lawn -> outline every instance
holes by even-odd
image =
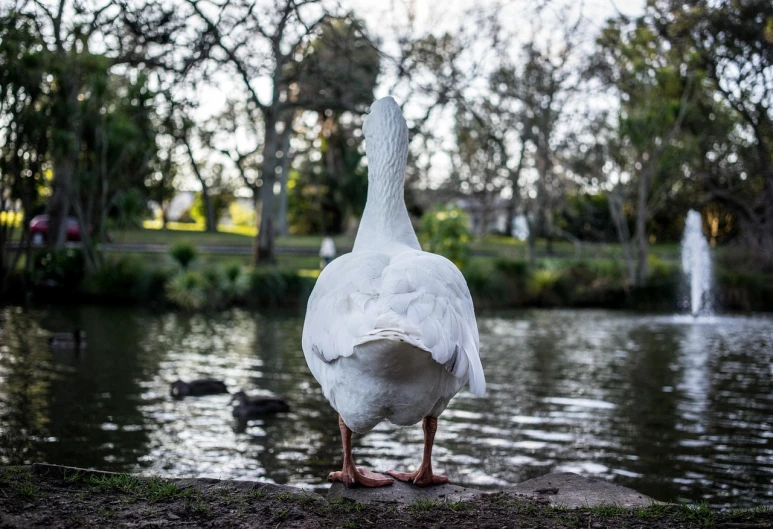
[[[170,245],[180,241],[187,241],[198,246],[234,246],[251,247],[254,240],[254,235],[242,232],[238,233],[229,231],[224,227],[220,227],[218,232],[207,232],[195,229],[180,229],[179,225],[172,224],[171,228],[166,230],[156,229],[117,230],[112,233],[114,244],[161,244]],[[275,242],[278,248],[304,248],[319,249],[322,239],[322,235],[312,235],[310,236],[298,236],[278,237]],[[350,249],[355,238],[348,236],[335,236],[334,240],[338,249]]]
[[[216,264],[239,263],[247,266],[251,261],[251,248],[254,243],[254,238],[249,229],[232,229],[222,225],[217,232],[204,232],[202,226],[191,224],[170,223],[169,228],[164,230],[154,227],[131,230],[114,230],[111,234],[113,243],[117,245],[136,245],[169,246],[185,240],[199,248],[202,262]],[[548,259],[556,264],[579,259],[588,260],[607,260],[622,261],[621,247],[617,244],[597,243],[583,243],[577,246],[566,240],[553,241],[551,256],[547,255],[547,242],[540,238],[536,244],[537,255],[542,262]],[[297,269],[318,268],[319,264],[316,254],[322,240],[322,235],[283,236],[276,239],[276,246],[280,251],[277,256],[277,263],[280,268]],[[493,235],[481,240],[472,241],[470,245],[473,255],[471,262],[481,270],[488,270],[492,265],[492,258],[527,260],[529,256],[527,242],[511,238]],[[679,243],[656,244],[650,247],[650,256],[665,261],[673,262],[679,259]],[[168,253],[154,248],[147,252],[133,248],[120,253],[140,255],[144,259],[160,264],[168,259]],[[350,250],[354,242],[354,236],[342,235],[333,237],[340,254]],[[236,255],[208,251],[214,247],[238,248],[241,253]],[[305,255],[296,255],[281,253],[282,249],[305,249]],[[724,253],[722,248],[717,248],[717,254]]]

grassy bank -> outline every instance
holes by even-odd
[[[295,489],[257,483],[197,480],[168,480],[120,474],[76,472],[53,475],[33,471],[31,467],[0,467],[0,522],[5,527],[45,527],[53,529],[81,526],[246,527],[344,528],[387,527],[403,526],[417,528],[538,527],[544,528],[601,527],[613,529],[626,527],[679,528],[734,527],[770,527],[773,522],[773,512],[769,509],[739,510],[719,513],[703,505],[654,505],[645,508],[625,509],[613,505],[571,510],[503,493],[483,495],[466,501],[417,500],[410,504],[362,503],[341,499],[327,501],[320,495]]]
[[[13,302],[137,304],[198,310],[215,310],[231,306],[256,307],[304,307],[319,273],[319,259],[314,255],[279,254],[276,266],[249,267],[249,254],[213,253],[212,247],[238,247],[248,251],[253,239],[245,234],[170,230],[136,230],[116,233],[116,243],[132,244],[131,250],[112,250],[104,254],[104,266],[96,272],[86,273],[79,249],[68,249],[53,254],[43,249],[35,251],[31,276],[25,278],[20,273],[12,278],[8,300]],[[686,297],[686,287],[681,278],[676,245],[658,245],[650,257],[650,277],[645,285],[629,287],[617,245],[583,245],[583,250],[568,256],[573,247],[567,243],[554,243],[554,251],[560,255],[539,259],[536,267],[528,266],[525,244],[509,238],[491,237],[473,245],[477,252],[462,269],[478,309],[501,309],[523,307],[598,307],[674,312],[685,309],[677,303]],[[768,274],[736,271],[744,262],[726,257],[725,251],[718,251],[715,278],[716,306],[727,311],[773,311],[773,277]],[[279,238],[277,247],[312,250],[319,245],[320,237]],[[349,249],[352,238],[339,237],[336,242],[341,250]],[[155,245],[152,251],[143,251],[141,245]]]
[[[290,257],[278,266],[249,268],[231,256],[200,256],[192,248],[193,256],[183,264],[171,255],[114,254],[106,256],[105,264],[98,272],[86,273],[78,250],[68,250],[55,254],[42,253],[37,256],[33,274],[25,281],[19,274],[12,283],[9,300],[14,302],[136,304],[199,310],[215,310],[233,306],[255,308],[304,306],[319,274],[317,257]],[[644,286],[628,287],[622,267],[617,261],[601,259],[587,260],[542,260],[536,268],[529,267],[526,261],[502,258],[476,257],[463,269],[477,309],[500,309],[524,307],[596,307],[675,312],[680,310],[677,300],[684,299],[686,290],[676,263],[651,259],[651,278]],[[727,311],[773,311],[773,278],[764,274],[730,272],[720,268],[715,275],[717,306]]]

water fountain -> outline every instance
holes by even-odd
[[[709,245],[703,233],[700,213],[691,209],[686,217],[685,229],[681,245],[682,270],[689,287],[689,308],[693,317],[712,314],[711,299],[711,286],[712,266]]]

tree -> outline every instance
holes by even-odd
[[[367,170],[364,164],[364,155],[360,146],[362,139],[360,134],[362,119],[347,114],[346,119],[336,119],[333,115],[327,116],[318,113],[319,122],[309,130],[305,151],[299,154],[295,170],[290,173],[289,192],[289,221],[295,233],[341,233],[346,229],[347,219],[361,216],[367,196]]]
[[[298,84],[298,98],[312,103],[308,110],[316,113],[316,124],[307,129],[307,153],[292,192],[312,197],[307,191],[314,189],[315,208],[321,232],[342,233],[349,217],[361,215],[366,200],[367,176],[363,163],[361,117],[373,100],[373,92],[379,72],[379,53],[367,36],[361,22],[350,17],[328,19],[321,24],[319,35],[310,43],[303,62],[297,66],[305,73]]]
[[[660,38],[693,59],[711,80],[716,98],[735,115],[735,129],[732,133],[732,142],[738,148],[731,159],[722,160],[722,151],[708,150],[713,158],[720,156],[720,163],[704,166],[701,176],[712,197],[734,213],[742,227],[742,240],[764,265],[773,266],[773,83],[773,4],[765,0],[750,0],[741,2],[733,0],[676,2],[665,0],[649,2],[647,11]]]
[[[189,46],[185,52],[170,56],[168,48],[150,46],[150,38],[158,42],[171,40],[173,34],[185,32],[185,24],[180,23],[174,12],[152,1],[128,5],[122,2],[91,0],[75,2],[61,0],[53,6],[41,1],[15,2],[13,6],[3,8],[3,16],[13,24],[28,20],[40,42],[37,50],[46,60],[46,96],[49,101],[49,136],[48,155],[53,170],[52,193],[47,206],[51,217],[49,245],[56,249],[64,243],[66,224],[63,219],[74,209],[79,222],[89,263],[93,266],[95,257],[89,236],[88,211],[80,211],[76,197],[83,189],[77,189],[80,165],[83,161],[84,135],[87,117],[84,113],[94,109],[92,95],[98,95],[112,75],[142,78],[146,68],[168,67],[175,62],[181,62],[184,71],[200,48],[198,44]],[[104,152],[107,142],[93,137],[92,146],[99,144]],[[91,124],[93,131],[105,130],[98,120]],[[147,37],[137,37],[135,33],[143,33]]]
[[[255,121],[262,124],[262,156],[260,172],[263,187],[260,220],[253,255],[254,263],[274,262],[274,243],[275,223],[274,184],[283,170],[280,152],[285,138],[291,132],[297,109],[308,108],[320,101],[308,101],[297,97],[298,83],[304,80],[305,70],[295,66],[303,63],[304,53],[309,49],[307,44],[331,13],[321,0],[309,0],[302,2],[283,0],[271,4],[206,6],[198,1],[188,0],[195,17],[205,25],[204,33],[211,37],[218,54],[212,56],[222,64],[229,65],[242,86],[249,110],[256,114]],[[270,97],[261,97],[255,87],[257,78],[267,82],[270,87]],[[345,103],[330,100],[328,106],[345,109]]]
[[[247,104],[236,100],[229,100],[221,113],[213,117],[211,127],[213,131],[212,146],[229,159],[232,165],[236,170],[242,185],[251,191],[256,218],[259,219],[261,193],[263,186],[261,175],[263,140],[262,135],[264,131],[261,121],[255,121],[254,114],[250,112]],[[290,130],[287,134],[283,135],[283,154],[289,150]],[[289,159],[289,155],[282,157],[284,162]],[[235,141],[237,137],[241,141]]]
[[[185,150],[192,171],[202,188],[200,195],[205,222],[205,231],[210,232],[217,232],[217,218],[211,188],[222,183],[223,176],[222,165],[210,163],[198,160],[194,150],[194,146],[204,151],[212,148],[213,131],[198,127],[194,123],[188,116],[182,116],[178,138]]]
[[[50,101],[47,95],[46,76],[48,57],[41,49],[41,42],[33,20],[16,17],[14,12],[0,13],[0,212],[3,216],[0,220],[0,295],[6,290],[8,277],[16,268],[22,255],[27,254],[25,261],[28,269],[31,262],[30,253],[29,221],[37,206],[46,178],[46,155],[49,143],[47,131],[49,121]],[[17,219],[20,220],[21,233],[20,243],[15,253],[6,248],[6,243],[11,240]],[[22,214],[20,219],[14,213],[20,210]]]
[[[618,153],[609,157],[618,163],[617,186],[610,195],[610,210],[617,226],[632,285],[641,285],[647,280],[649,239],[647,226],[654,212],[661,208],[674,188],[675,183],[684,177],[687,163],[694,155],[692,138],[684,133],[685,119],[696,119],[693,103],[700,93],[702,79],[691,69],[682,70],[678,66],[682,57],[659,38],[643,17],[631,24],[625,18],[609,21],[598,40],[599,52],[594,58],[591,70],[622,100],[614,125],[614,138],[607,142],[607,154],[613,149]],[[632,206],[636,216],[634,236],[629,235],[622,206],[629,193],[634,196]],[[604,139],[603,126],[596,129],[596,135]],[[596,143],[603,150],[602,140]]]
[[[453,170],[450,182],[453,187],[460,189],[463,194],[473,198],[473,206],[480,211],[479,222],[474,223],[477,237],[487,236],[495,199],[499,196],[509,179],[510,172],[508,168],[509,158],[508,148],[502,137],[502,123],[495,108],[483,102],[480,109],[459,108],[456,115],[455,128],[456,150],[451,156]]]
[[[82,232],[83,248],[87,266],[93,268],[99,265],[99,254],[95,252],[91,239],[92,235],[100,240],[105,240],[108,215],[125,227],[135,226],[146,209],[147,191],[143,185],[153,172],[153,162],[158,152],[156,137],[158,119],[154,107],[155,93],[148,88],[148,79],[142,70],[135,71],[133,78],[111,74],[105,69],[105,57],[97,56],[91,59],[96,65],[89,76],[79,106],[80,121],[78,130],[80,149],[71,183],[70,202],[80,225],[94,228]]]
[[[171,137],[158,138],[164,145],[159,151],[153,162],[152,171],[145,179],[144,185],[149,199],[155,202],[161,211],[162,229],[167,229],[168,220],[168,208],[177,191],[177,186],[176,181],[178,173],[178,165],[175,159],[175,152],[176,144]]]

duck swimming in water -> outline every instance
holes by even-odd
[[[290,408],[288,404],[282,399],[278,398],[272,398],[249,396],[242,390],[233,394],[230,403],[239,402],[233,409],[232,414],[233,417],[242,421],[254,420],[270,414],[283,413],[289,412]]]
[[[229,393],[228,389],[223,381],[208,378],[194,380],[190,382],[186,382],[179,379],[171,384],[170,389],[170,395],[176,399],[181,399],[187,396],[199,396],[208,395]]]

